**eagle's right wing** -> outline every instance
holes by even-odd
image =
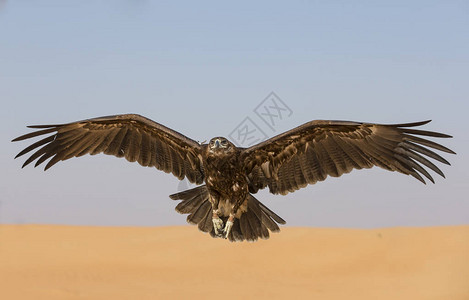
[[[167,173],[171,173],[181,180],[185,177],[192,183],[199,184],[203,182],[204,176],[202,165],[199,158],[201,147],[199,143],[179,133],[149,119],[135,114],[124,114],[90,119],[66,124],[54,125],[43,125],[27,126],[41,130],[26,134],[12,140],[19,141],[51,133],[54,133],[38,141],[29,146],[19,153],[15,158],[23,155],[39,147],[26,161],[23,167],[37,159],[36,166],[51,158],[45,167],[45,171],[58,162],[87,154],[93,155],[102,153],[119,157],[124,157],[131,162],[137,161],[142,166],[154,167]]]

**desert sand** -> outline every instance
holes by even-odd
[[[192,226],[170,227],[104,227],[25,225],[0,225],[0,299],[240,299],[295,299],[300,297],[310,299],[469,299],[469,226],[411,228],[359,229],[283,228],[280,234],[272,234],[270,239],[251,243],[232,243],[219,239],[213,239]]]

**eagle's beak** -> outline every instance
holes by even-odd
[[[215,142],[215,148],[220,148],[221,144],[219,139],[216,139]]]

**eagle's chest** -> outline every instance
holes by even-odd
[[[209,158],[204,165],[204,169],[206,177],[206,183],[208,188],[216,191],[224,196],[232,197],[237,195],[247,188],[247,180],[238,163],[237,159],[233,157],[226,158]]]

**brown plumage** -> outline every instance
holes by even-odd
[[[190,182],[204,185],[169,196],[175,200],[183,200],[176,207],[177,212],[188,214],[188,223],[197,224],[201,231],[210,233],[214,237],[224,237],[232,241],[253,240],[269,237],[269,231],[276,232],[285,221],[257,200],[252,194],[268,186],[270,193],[284,195],[316,182],[325,180],[327,176],[338,177],[355,169],[370,168],[375,166],[413,176],[425,184],[424,177],[434,182],[427,168],[444,177],[443,172],[427,158],[449,165],[448,161],[430,149],[455,154],[452,150],[419,136],[439,138],[450,138],[445,134],[415,129],[431,121],[388,125],[340,121],[312,121],[249,148],[238,148],[222,136],[214,138],[207,144],[201,144],[173,130],[139,115],[127,114],[90,119],[66,124],[29,126],[38,130],[19,137],[12,141],[18,141],[48,134],[52,134],[32,144],[19,153],[17,157],[36,150],[25,162],[23,167],[37,159],[35,167],[49,159],[45,171],[59,161],[88,154],[102,153],[126,158],[130,162],[137,162],[143,166],[153,167],[174,175],[179,179],[187,178]]]

